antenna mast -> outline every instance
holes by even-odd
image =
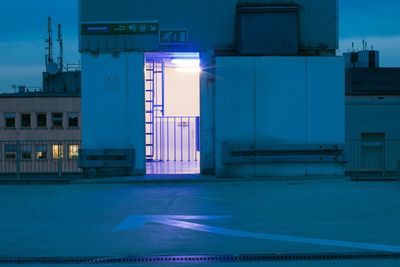
[[[63,41],[62,28],[61,24],[58,24],[58,40],[60,48],[59,66],[61,73],[63,70],[63,63],[64,59],[63,52],[64,48],[63,47]]]
[[[51,17],[48,17],[48,39],[45,40],[46,43],[48,43],[48,47],[46,47],[48,55],[47,53],[46,57],[46,65],[47,65],[53,62],[53,46],[52,29],[52,21]]]

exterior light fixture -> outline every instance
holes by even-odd
[[[200,59],[194,58],[189,58],[185,59],[172,59],[171,62],[175,67],[175,71],[177,72],[186,73],[199,73],[201,72],[200,63]]]
[[[176,73],[177,72],[184,73],[200,73],[202,71],[200,67],[179,67],[175,68]]]

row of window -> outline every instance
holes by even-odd
[[[62,112],[55,112],[50,114],[51,116],[51,128],[62,128],[64,124],[64,117]],[[9,128],[16,129],[16,121],[17,113],[4,113],[5,128]],[[20,128],[32,128],[32,113],[20,113]],[[71,113],[67,113],[67,123],[68,127],[74,128],[79,127],[79,113],[73,112],[69,112]],[[36,113],[36,128],[47,128],[48,124],[47,120],[48,114],[46,113]]]
[[[49,159],[48,146],[47,144],[38,144],[34,146],[34,151],[32,150],[33,146],[31,145],[24,145],[20,146],[20,160],[31,160],[34,158],[37,160],[45,160]],[[55,160],[64,159],[67,155],[67,158],[73,160],[78,159],[79,153],[79,144],[73,144],[63,145],[55,144],[51,146],[51,159]],[[4,144],[4,154],[6,160],[16,160],[17,152],[17,148],[16,144]],[[67,154],[66,156],[64,152],[64,147],[67,147]]]

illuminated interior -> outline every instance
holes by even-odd
[[[147,53],[146,58],[145,78],[146,80],[145,97],[146,113],[146,144],[147,174],[196,174],[200,172],[200,98],[200,81],[201,67],[199,53]]]

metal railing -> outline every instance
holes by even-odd
[[[200,122],[199,117],[183,116],[185,117],[156,117],[154,123],[154,161],[198,161],[200,148],[199,139],[199,132]]]
[[[23,176],[46,175],[56,176],[60,178],[66,175],[79,174],[83,171],[78,166],[78,155],[81,144],[81,140],[31,141],[20,141],[0,141],[0,176],[14,177],[18,179]]]
[[[345,151],[346,164],[345,169],[348,174],[360,173],[367,174],[376,174],[384,177],[396,175],[398,170],[398,164],[400,160],[400,139],[378,139],[376,140],[346,140]]]

